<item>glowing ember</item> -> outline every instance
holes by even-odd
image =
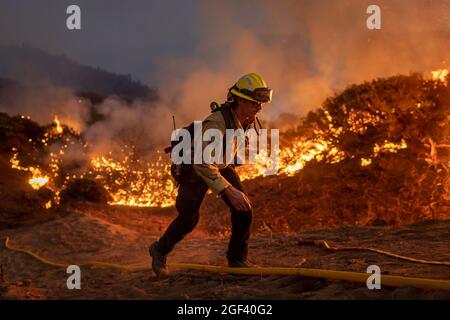
[[[408,148],[407,147],[407,145],[404,139],[402,139],[400,143],[394,143],[386,141],[385,141],[383,145],[381,145],[375,144],[374,149],[374,154],[376,157],[379,153],[384,152],[388,152],[395,153],[399,150]]]
[[[350,131],[355,132],[353,133],[364,134],[367,130],[369,125],[375,126],[379,124],[381,121],[381,115],[374,115],[368,112],[358,112],[350,111],[348,117],[347,122],[351,127],[350,126]]]
[[[18,154],[16,153],[18,152],[14,153],[12,158],[10,159],[11,167],[14,169],[28,171],[26,168],[20,166],[20,163],[18,159],[17,160]],[[17,149],[13,148],[12,152],[17,151],[15,150]]]
[[[372,159],[361,158],[361,166],[368,166],[372,163]]]

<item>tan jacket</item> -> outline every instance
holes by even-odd
[[[220,193],[220,192],[231,184],[220,174],[219,170],[223,169],[230,165],[226,163],[226,154],[224,151],[223,156],[223,164],[194,164],[193,167],[195,171],[205,182],[212,191],[216,195]],[[210,114],[202,123],[202,129],[203,133],[207,130],[212,128],[220,130],[225,137],[226,127],[225,121],[222,112],[218,111]],[[239,129],[243,129],[243,128],[236,115],[232,109],[231,111],[235,123],[235,127]],[[207,142],[203,142],[203,149],[211,142],[205,141]],[[234,152],[233,157],[236,153],[236,148],[234,148],[233,151]]]

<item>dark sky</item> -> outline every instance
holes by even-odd
[[[135,0],[131,1],[113,0],[2,0],[0,4],[0,44],[4,45],[25,43],[52,53],[63,53],[80,63],[103,68],[109,71],[126,74],[132,74],[134,78],[151,84],[155,80],[153,70],[155,62],[160,57],[169,56],[186,56],[195,46],[196,38],[194,30],[198,4],[198,0],[168,1],[155,1]],[[66,28],[66,8],[71,4],[77,4],[81,7],[82,30],[70,31]]]

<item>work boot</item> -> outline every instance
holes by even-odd
[[[245,268],[258,267],[258,266],[250,262],[248,259],[244,258],[245,259],[233,260],[228,260],[228,266],[234,268]]]
[[[163,255],[160,251],[158,245],[158,241],[157,241],[153,243],[152,243],[149,248],[149,253],[152,258],[152,269],[157,276],[158,278],[167,276],[168,274],[167,261],[166,263],[167,257],[167,255]]]

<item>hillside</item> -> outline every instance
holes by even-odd
[[[21,46],[0,46],[0,78],[8,78],[30,86],[47,83],[55,86],[71,88],[75,92],[82,92],[86,91],[93,92],[104,96],[117,95],[127,99],[132,100],[139,98],[156,99],[158,95],[155,89],[152,89],[132,79],[130,75],[121,75],[112,73],[101,69],[83,65],[76,62],[63,55],[50,54],[42,50],[23,45]]]

